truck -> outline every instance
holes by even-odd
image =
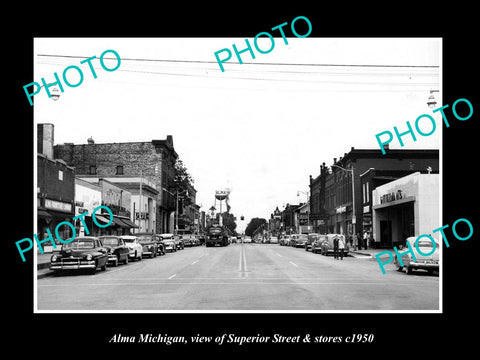
[[[207,228],[206,245],[206,247],[215,246],[219,245],[220,246],[227,246],[229,243],[229,238],[227,230],[222,226],[218,225],[212,225]]]

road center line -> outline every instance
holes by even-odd
[[[175,274],[171,275],[168,279],[169,280],[175,277],[177,275]]]
[[[200,260],[197,260],[193,262],[192,261],[191,265],[197,264],[196,263]]]
[[[296,267],[298,267],[298,265],[291,261],[288,262]]]

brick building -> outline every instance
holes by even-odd
[[[372,224],[371,211],[365,211],[370,203],[367,199],[371,199],[372,192],[377,185],[384,184],[387,179],[390,181],[414,172],[429,173],[439,173],[439,151],[426,149],[400,150],[387,149],[387,154],[383,155],[378,149],[354,149],[352,146],[351,151],[338,159],[334,157],[332,166],[328,167],[323,163],[320,168],[320,175],[314,178],[310,175],[310,187],[311,219],[313,223],[315,232],[326,233],[340,233],[349,236],[354,233],[361,234],[366,230],[371,232]],[[352,192],[352,173],[353,172],[354,189]],[[369,179],[372,174],[376,174],[370,183]],[[370,175],[361,179],[365,174]]]
[[[154,140],[147,142],[108,143],[97,144],[90,138],[87,144],[76,145],[69,143],[54,146],[54,154],[55,158],[63,159],[69,166],[75,167],[76,175],[96,175],[100,177],[109,177],[118,175],[137,176],[145,178],[154,185],[157,191],[155,205],[155,232],[160,233],[171,232],[173,227],[176,199],[167,189],[172,189],[175,172],[174,165],[178,156],[174,149],[172,136],[168,135],[165,140]]]

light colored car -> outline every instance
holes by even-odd
[[[343,253],[345,257],[347,255],[349,251],[349,247],[345,239],[345,236],[341,234],[327,234],[322,242],[321,247],[321,251],[322,255],[327,255],[331,253],[333,254],[334,252],[334,238],[337,237],[342,238],[345,244],[344,250]]]
[[[143,247],[136,236],[128,235],[123,235],[119,238],[123,239],[129,250],[129,257],[134,260],[136,259],[138,260],[142,260],[143,254]]]
[[[405,270],[407,274],[411,274],[413,270],[421,269],[426,270],[430,273],[439,270],[439,244],[435,241],[435,249],[433,249],[434,244],[428,238],[421,238],[417,243],[417,248],[415,244],[417,237],[408,237],[406,241],[414,251],[415,260],[410,252],[400,256],[403,266],[395,253],[394,258],[394,263],[398,271]],[[398,250],[399,254],[409,250],[407,247],[406,249]]]
[[[273,244],[278,244],[279,241],[278,238],[279,237],[273,236],[271,237],[270,238],[270,243]]]
[[[251,237],[247,236],[245,236],[243,240],[244,243],[251,243],[252,241]]]

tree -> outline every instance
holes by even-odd
[[[223,226],[227,227],[233,234],[236,234],[235,230],[237,226],[237,225],[234,219],[235,218],[233,214],[230,214],[229,212],[225,212],[222,214],[222,218]]]
[[[252,236],[255,231],[262,225],[267,223],[266,219],[262,218],[252,218],[245,230],[245,235],[250,236]]]
[[[174,167],[175,174],[173,182],[173,186],[172,190],[176,193],[183,193],[183,199],[180,199],[179,209],[192,204],[190,196],[184,196],[186,195],[185,191],[193,188],[194,178],[189,174],[188,170],[181,160],[177,157]]]

